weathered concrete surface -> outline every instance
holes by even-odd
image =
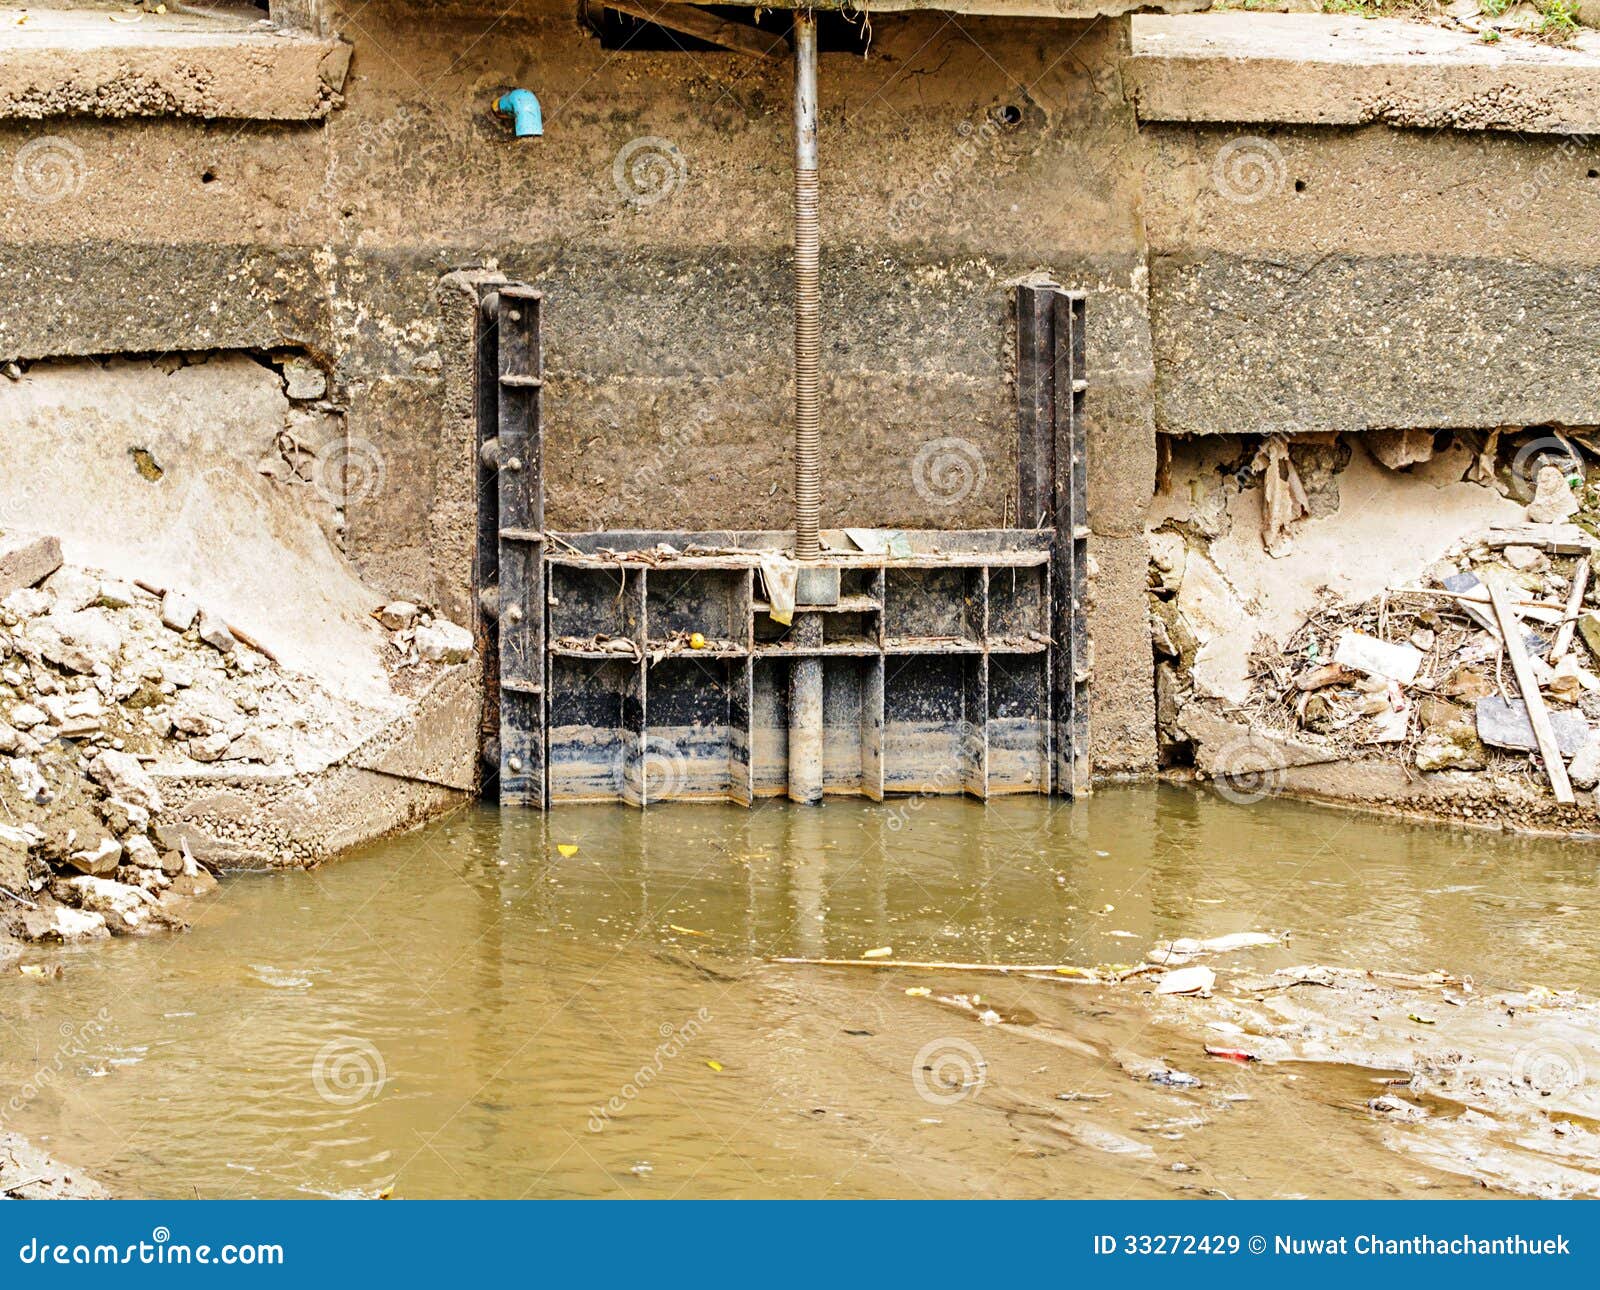
[[[117,117],[187,115],[212,119],[313,120],[325,117],[336,104],[350,62],[351,46],[293,31],[265,30],[244,19],[233,22],[200,15],[142,13],[137,23],[103,10],[28,10],[22,21],[17,10],[0,8],[0,27],[6,34],[0,45],[0,118],[38,118],[73,115]]]
[[[471,666],[452,669],[416,699],[412,713],[373,735],[345,758],[348,765],[394,778],[435,785],[465,794],[474,792],[478,784],[478,734],[483,682],[480,664],[475,660]]]
[[[1378,122],[1413,128],[1587,134],[1600,129],[1600,35],[1584,32],[1566,47],[1508,38],[1487,45],[1470,31],[1407,20],[1324,14],[1269,14],[1238,12],[1175,17],[1139,16],[1133,19],[1133,54],[1125,65],[1126,88],[1142,121],[1166,121],[1350,125]]]
[[[1600,420],[1600,387],[1587,377],[1600,358],[1600,229],[1586,213],[1599,195],[1600,147],[1594,140],[1532,140],[1492,134],[1424,134],[1372,126],[1349,130],[1279,130],[1252,136],[1214,127],[1151,127],[1145,208],[1151,255],[1151,316],[1157,362],[1157,429],[1180,433],[1251,433],[1595,423]]]
[[[288,400],[280,373],[239,354],[181,367],[177,361],[37,364],[17,382],[0,382],[0,452],[7,469],[0,491],[0,523],[58,535],[68,561],[190,594],[273,650],[287,664],[367,701],[382,702],[391,691],[378,660],[387,641],[370,614],[380,597],[360,582],[326,536],[343,499],[339,468],[342,427],[333,412]],[[307,480],[288,482],[264,477],[261,463],[278,454],[285,433],[324,451],[306,467]]]

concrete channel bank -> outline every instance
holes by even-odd
[[[65,564],[7,611],[8,724],[53,757],[92,689],[106,714],[150,684],[175,709],[205,680],[233,707],[173,714],[176,742],[145,719],[65,752],[80,790],[97,800],[95,757],[140,752],[172,822],[145,837],[194,865],[307,863],[460,803],[477,785],[478,664],[416,634],[475,622],[474,284],[514,278],[545,291],[546,522],[552,529],[761,530],[790,524],[789,66],[783,14],[742,26],[735,51],[602,8],[426,6],[383,0],[348,16],[303,3],[209,19],[181,13],[114,25],[104,9],[33,10],[0,53],[0,360],[0,526],[9,541],[58,538]],[[1547,530],[1500,543],[1508,525],[1586,525],[1587,427],[1598,425],[1600,38],[1583,31],[1559,46],[1513,30],[1490,43],[1470,21],[1231,13],[1126,16],[1119,5],[978,0],[933,11],[875,11],[869,29],[825,14],[821,79],[824,523],[950,530],[1018,524],[1014,285],[1045,276],[1087,294],[1093,768],[1100,777],[1188,771],[1409,809],[1588,828],[1592,799],[1561,806],[1526,748],[1479,753],[1478,703],[1522,699],[1493,623],[1463,613],[1442,578],[1511,579],[1529,614],[1561,618],[1586,538]],[[1581,632],[1552,658],[1559,623],[1534,623],[1544,706],[1591,722],[1593,660]],[[1407,680],[1348,668],[1300,689],[1310,668],[1333,662],[1345,630],[1429,655]],[[160,623],[169,590],[266,648],[227,651]],[[544,134],[520,139],[491,105],[516,87],[540,96]],[[116,647],[78,674],[41,655],[38,622],[75,650]],[[1546,467],[1577,505],[1545,522],[1529,518]],[[1408,587],[1437,593],[1403,625],[1376,599]],[[17,705],[47,718],[21,729]]]

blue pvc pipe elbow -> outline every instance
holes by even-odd
[[[501,96],[496,104],[497,110],[512,116],[515,136],[519,138],[541,136],[543,132],[542,109],[536,96],[529,89],[517,88]]]

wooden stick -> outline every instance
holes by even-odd
[[[1426,588],[1398,588],[1386,594],[1397,595],[1417,595],[1466,601],[1475,605],[1487,605],[1489,601],[1486,593],[1479,589],[1468,591],[1451,591],[1446,589]],[[1510,602],[1517,608],[1545,610],[1552,614],[1560,613],[1562,606],[1554,602],[1539,600],[1515,600]]]
[[[1569,650],[1589,580],[1590,564],[1588,557],[1582,557],[1577,562],[1566,605],[1565,614],[1547,657],[1549,663],[1553,666],[1561,660]]]
[[[1502,636],[1556,800],[1562,804],[1574,804],[1575,797],[1545,703],[1532,670],[1531,661],[1522,632],[1522,624],[1510,602],[1508,594],[1498,578],[1491,577],[1486,583]]]
[[[1429,595],[1441,600],[1459,600],[1463,603],[1488,608],[1490,597],[1482,591],[1435,591],[1430,587],[1400,587],[1394,595]],[[1562,619],[1562,607],[1551,600],[1512,600],[1512,604],[1520,610],[1534,610],[1527,616],[1537,623],[1560,623]]]
[[[1016,974],[1029,973],[1055,975],[1065,979],[1099,981],[1105,979],[1090,970],[1075,965],[1059,964],[1008,964],[899,960],[883,958],[875,959],[838,959],[791,957],[779,957],[766,960],[776,964],[839,967],[892,968],[999,974]]]
[[[224,625],[237,641],[274,663],[279,663],[277,656],[269,649],[230,623],[224,621]],[[133,585],[160,599],[166,595],[166,590],[140,579],[135,579]]]
[[[783,37],[750,26],[725,20],[713,13],[698,9],[693,4],[642,2],[638,0],[605,0],[604,6],[695,38],[707,41],[737,52],[761,58],[770,58],[786,46]]]

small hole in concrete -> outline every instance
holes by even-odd
[[[1306,181],[1302,179],[1297,179],[1294,183],[1294,189],[1297,193],[1301,193],[1305,191],[1307,187]]]
[[[161,480],[165,472],[154,456],[146,448],[135,446],[129,448],[129,454],[139,475],[147,481],[154,482]]]
[[[1591,179],[1600,178],[1600,169],[1590,168],[1587,173],[1587,177]]]
[[[208,184],[214,182],[217,176],[214,170],[208,168],[201,174],[201,182]]]
[[[1002,125],[1010,127],[1019,124],[1022,119],[1022,110],[1014,104],[1006,104],[995,111],[995,117]]]

